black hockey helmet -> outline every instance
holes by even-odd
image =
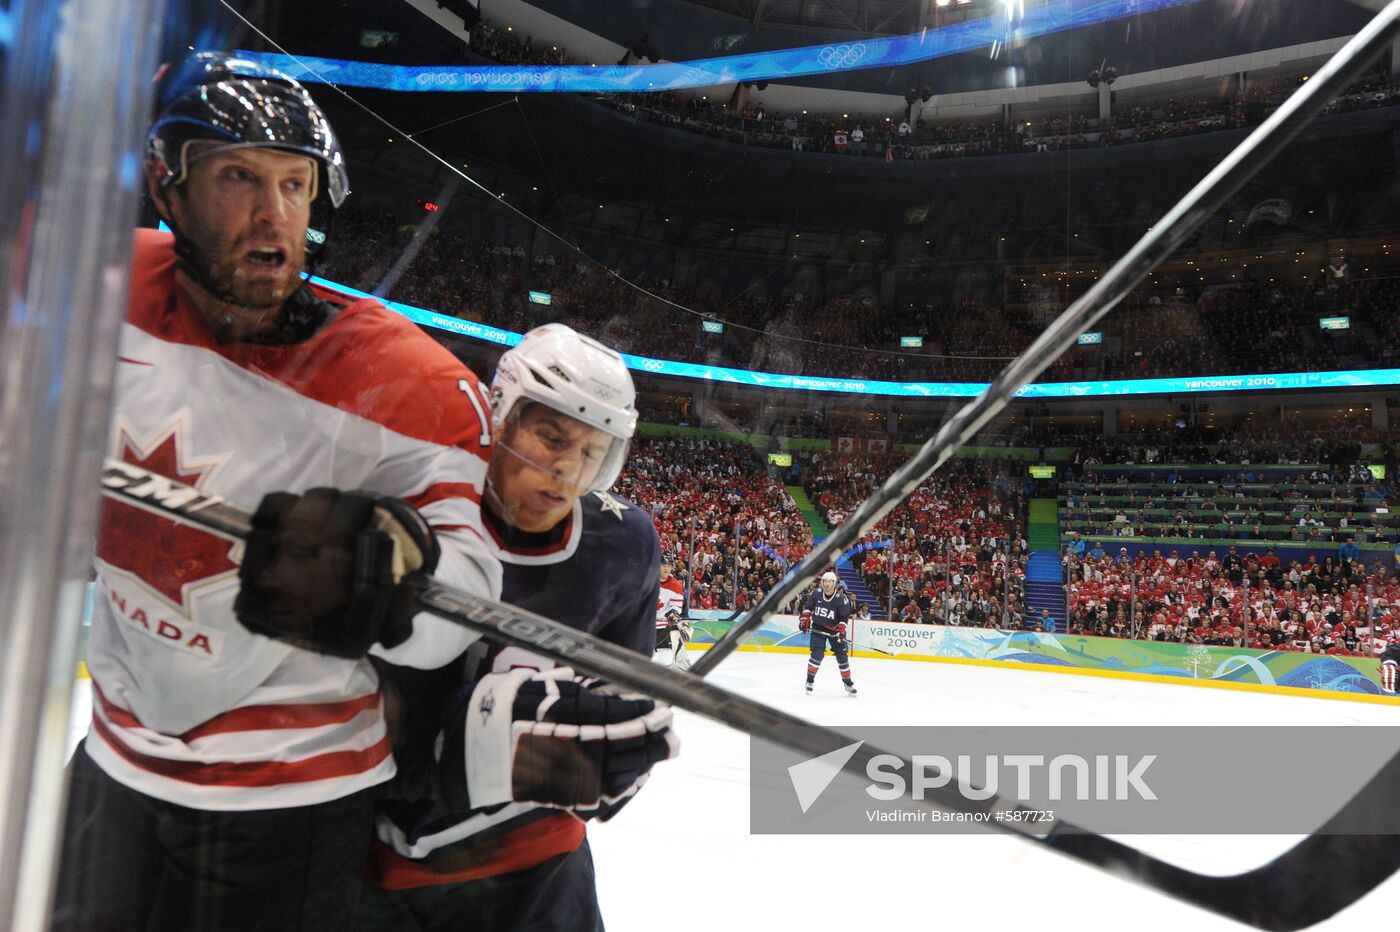
[[[160,189],[174,188],[186,180],[190,160],[223,147],[269,148],[309,157],[318,164],[317,188],[307,234],[307,257],[311,259],[324,243],[331,216],[349,194],[349,182],[342,150],[322,110],[298,81],[283,73],[222,52],[200,52],[164,74],[159,113],[147,136],[147,160],[158,168]],[[210,142],[217,144],[196,154],[190,151],[191,143]]]

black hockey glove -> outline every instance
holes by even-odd
[[[251,631],[321,653],[358,660],[375,642],[391,648],[408,638],[416,608],[411,587],[400,584],[432,573],[440,554],[434,535],[422,517],[403,500],[318,487],[301,496],[275,492],[264,497],[254,516],[239,574],[241,586],[233,607],[238,620]]]
[[[447,726],[439,760],[444,797],[454,809],[478,809],[514,801],[573,811],[579,818],[606,821],[636,793],[655,764],[678,754],[679,741],[671,731],[671,707],[636,693],[619,693],[597,680],[576,676],[570,668],[557,668],[541,673],[524,668],[487,676],[459,691],[456,715]]]

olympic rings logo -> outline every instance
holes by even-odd
[[[665,367],[665,361],[648,359],[643,361],[642,366],[645,369],[652,372],[657,372],[661,370]]]
[[[866,53],[866,47],[862,42],[849,45],[844,44],[824,47],[816,54],[823,65],[831,69],[850,68],[860,61]]]

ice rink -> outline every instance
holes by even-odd
[[[657,768],[650,783],[614,822],[589,828],[607,927],[615,932],[798,929],[808,932],[869,932],[912,928],[1073,930],[1077,932],[1245,928],[1008,836],[749,836],[748,738],[696,716],[678,712],[682,756]],[[739,652],[712,674],[717,685],[831,726],[880,724],[1213,725],[1247,722],[1325,726],[1400,725],[1400,707],[1013,669],[879,659],[852,662],[860,697],[845,698],[831,658],[824,665],[812,697],[803,694],[804,662],[799,655]],[[1258,865],[1292,845],[1286,837],[1136,838],[1133,843],[1203,872],[1232,873]],[[1356,905],[1316,928],[1338,930],[1390,926],[1400,897],[1399,874]]]
[[[797,929],[807,932],[871,932],[912,928],[1028,928],[1084,932],[1245,928],[1008,836],[750,836],[747,736],[688,713],[677,712],[683,755],[658,767],[648,785],[612,823],[589,827],[604,917],[611,932],[640,932],[659,928],[700,932]],[[866,659],[852,662],[860,697],[845,697],[831,659],[824,665],[813,696],[803,694],[804,658],[796,654],[738,652],[712,674],[717,685],[830,726],[888,724],[1012,725],[1215,725],[1245,722],[1321,726],[1400,725],[1400,706],[971,665]],[[1157,838],[1136,836],[1131,843],[1202,872],[1227,874],[1257,866],[1293,844],[1293,837],[1233,837]],[[1346,930],[1389,926],[1400,895],[1399,874],[1367,897],[1317,929]],[[70,726],[73,746],[82,737],[90,711],[88,682],[79,683]]]

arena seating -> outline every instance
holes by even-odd
[[[1211,547],[1155,547],[1151,553],[1100,555],[1070,562],[1070,633],[1264,649],[1364,656],[1373,654],[1372,637],[1387,638],[1400,617],[1400,579],[1383,564],[1369,568],[1354,560],[1343,561],[1333,558],[1282,561],[1271,551],[1242,553],[1233,544],[1224,550]]]
[[[862,543],[892,542],[892,549],[869,549],[858,557],[858,567],[866,587],[880,600],[878,615],[912,622],[1021,627],[1030,623],[1023,602],[1025,562],[1028,546],[1024,537],[1025,491],[1007,478],[1006,466],[1002,462],[963,460],[951,464],[924,483],[862,539]],[[845,520],[906,457],[901,454],[822,454],[812,458],[803,486],[830,526]]]
[[[637,438],[616,490],[652,515],[664,550],[674,555],[678,577],[690,576],[692,609],[732,609],[749,607],[785,574],[788,563],[803,558],[811,549],[811,531],[779,481],[769,477],[750,446],[709,440]]]
[[[420,243],[412,266],[388,289],[387,298],[519,332],[552,320],[562,321],[623,351],[648,356],[776,372],[902,381],[987,380],[1031,341],[1040,326],[1023,310],[968,298],[949,308],[908,301],[881,308],[868,294],[842,293],[821,297],[788,287],[783,298],[742,288],[720,293],[642,277],[641,284],[663,301],[647,297],[578,255],[528,254],[524,246],[482,242],[453,227],[442,226]],[[1044,381],[1317,370],[1394,365],[1400,354],[1400,286],[1388,280],[1352,284],[1321,300],[1310,286],[1290,289],[1249,282],[1228,286],[1182,287],[1165,280],[1135,292],[1105,321],[1103,347],[1076,347],[1059,358],[1043,377]],[[364,291],[377,290],[393,262],[414,237],[415,227],[384,211],[359,207],[352,201],[338,213],[335,248],[320,274]],[[1323,337],[1316,320],[1338,302],[1351,302],[1352,338]],[[696,318],[673,305],[717,316],[728,324],[724,336],[710,337],[701,331]],[[904,333],[922,334],[925,346],[920,354],[889,350]],[[641,306],[666,325],[638,329],[629,322]],[[550,306],[529,303],[530,290],[551,292]]]
[[[1083,477],[1061,483],[1061,529],[1069,538],[1065,556],[1072,632],[1270,649],[1369,655],[1369,635],[1386,631],[1400,616],[1390,538],[1394,530],[1385,507],[1395,493],[1391,482],[1376,479],[1365,465],[1320,465],[1317,460],[1335,460],[1345,447],[1277,440],[1267,443],[1240,436],[1227,448],[1201,452],[1219,459],[1242,449],[1274,461],[1269,465],[1210,463],[1181,465],[1084,463]]]
[[[1084,479],[1062,482],[1061,529],[1078,533],[1089,539],[1111,537],[1247,541],[1266,544],[1373,543],[1383,541],[1392,528],[1374,509],[1394,497],[1390,483],[1376,479],[1363,464],[1344,469],[1302,465],[1239,466],[1203,465],[1095,466],[1086,471]]]

